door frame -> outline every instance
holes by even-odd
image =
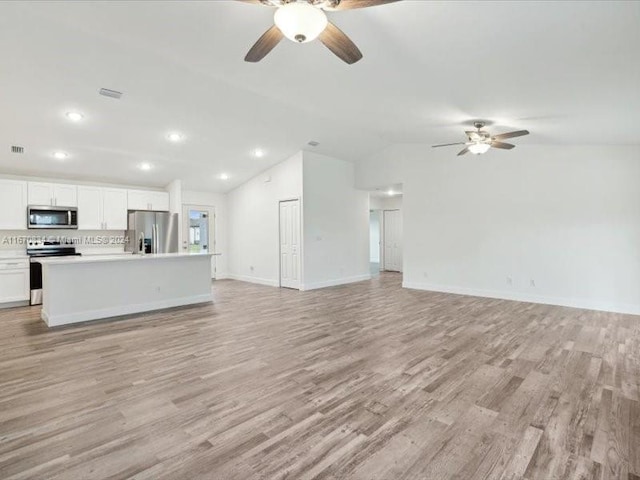
[[[217,224],[216,207],[211,205],[193,204],[182,204],[182,210],[181,214],[182,218],[181,227],[183,237],[181,246],[182,250],[186,250],[185,245],[188,246],[189,242],[189,233],[188,231],[189,223],[188,210],[207,210],[209,213],[208,246],[208,253],[216,253],[216,242]],[[212,254],[212,279],[215,279],[217,274],[217,257]]]
[[[282,203],[294,201],[298,201],[299,209],[299,254],[300,258],[299,265],[299,283],[298,290],[304,290],[303,283],[303,273],[304,269],[303,262],[304,257],[303,248],[303,214],[302,199],[298,197],[293,197],[291,198],[286,198],[278,200],[277,207],[278,222],[277,226],[278,230],[278,284],[279,288],[290,288],[288,287],[282,287],[282,267],[281,258],[282,254],[281,249],[282,244],[281,231],[281,225],[280,208]]]
[[[401,209],[397,208],[395,209],[384,209],[380,211],[382,212],[381,219],[381,230],[382,228],[381,237],[381,271],[387,271],[403,273],[403,265],[400,266],[400,270],[387,270],[386,265],[386,222],[385,213],[394,211],[401,212]],[[403,252],[403,262],[404,260],[404,250]]]
[[[375,212],[378,216],[378,235],[379,241],[378,243],[379,271],[384,271],[384,209],[370,209],[370,214]]]

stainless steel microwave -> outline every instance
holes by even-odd
[[[29,229],[78,229],[78,213],[76,207],[40,206],[29,205],[27,211],[27,224]]]

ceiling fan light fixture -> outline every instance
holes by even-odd
[[[286,37],[292,41],[299,43],[304,43],[309,42],[317,38],[325,29],[328,23],[327,17],[323,10],[317,8],[306,2],[291,2],[283,5],[276,10],[274,17],[274,21],[276,25]]]
[[[469,146],[468,149],[470,152],[477,155],[486,153],[491,147],[490,143],[476,142]]]

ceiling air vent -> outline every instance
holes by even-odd
[[[20,146],[13,145],[12,147],[11,145],[11,153],[22,154],[24,153],[24,147]]]
[[[108,97],[117,99],[121,99],[122,93],[117,91],[104,88],[99,89],[99,94]]]

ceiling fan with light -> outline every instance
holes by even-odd
[[[509,150],[515,148],[513,144],[502,142],[502,140],[527,135],[531,132],[527,130],[522,130],[505,133],[492,136],[487,132],[483,130],[485,123],[481,121],[474,122],[475,131],[465,131],[468,138],[468,142],[463,142],[435,145],[431,146],[433,148],[457,145],[467,145],[464,149],[458,153],[458,156],[463,155],[470,152],[477,155],[486,153],[491,148],[505,149]]]
[[[244,60],[248,62],[259,62],[285,37],[297,43],[306,43],[318,38],[324,45],[347,64],[353,64],[360,60],[363,56],[360,50],[341,30],[328,20],[325,11],[337,11],[369,7],[396,2],[400,0],[237,0],[246,3],[250,3],[277,8],[274,17],[274,25],[262,35],[249,51]]]

